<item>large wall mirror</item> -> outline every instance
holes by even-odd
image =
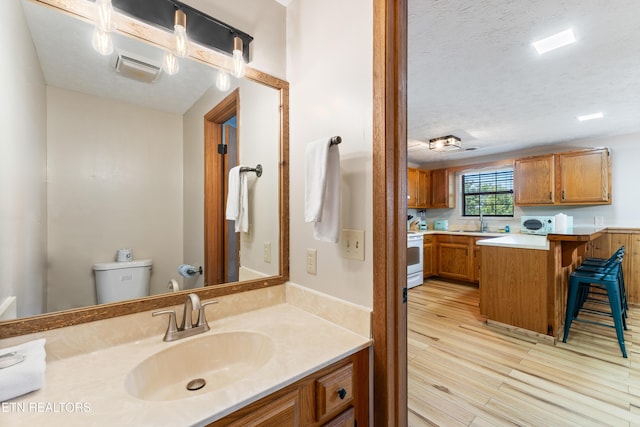
[[[198,47],[180,61],[179,73],[170,76],[162,71],[152,84],[122,76],[114,67],[120,55],[161,67],[167,32],[124,16],[113,36],[114,53],[103,57],[91,48],[92,24],[87,18],[92,2],[80,2],[80,6],[54,0],[10,0],[6,22],[26,22],[24,34],[2,39],[11,57],[12,70],[4,69],[0,78],[16,79],[15,90],[3,96],[4,124],[10,126],[0,152],[2,236],[0,240],[0,304],[13,298],[18,319],[0,322],[0,338],[157,308],[182,302],[185,293],[196,291],[206,298],[282,283],[288,278],[288,83],[250,68],[245,79],[231,78],[231,88],[223,93],[214,85],[219,66],[228,68],[231,60],[222,54]],[[230,252],[219,257],[226,263],[217,265],[206,259],[205,230],[228,228],[205,219],[205,196],[225,198],[225,192],[205,191],[205,123],[216,107],[233,97],[236,114],[223,128],[231,126],[237,136],[232,151],[241,165],[262,167],[262,174],[247,173],[249,225],[247,233],[229,233]],[[117,249],[131,248],[134,259],[153,260],[149,296],[131,301],[97,305],[94,264],[115,261]],[[227,272],[184,278],[177,272],[183,263]],[[167,286],[174,278],[182,290],[176,293]],[[214,280],[205,277],[226,277]]]

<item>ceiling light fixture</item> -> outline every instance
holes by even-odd
[[[243,55],[244,55],[243,48],[243,42],[241,38],[235,35],[234,40],[233,55],[233,60],[234,68],[233,73],[236,78],[243,78],[246,73],[246,66]]]
[[[460,138],[452,135],[447,135],[449,136],[440,137],[429,140],[429,149],[435,151],[443,152],[444,151],[449,151],[458,150],[462,148]]]
[[[174,17],[174,26],[175,48],[175,54],[179,57],[183,57],[187,56],[188,52],[188,43],[189,43],[186,32],[186,14],[180,9],[176,9]]]
[[[599,113],[595,113],[586,115],[579,116],[577,117],[579,121],[586,121],[590,120],[603,118],[603,113],[601,112],[597,112]]]
[[[576,42],[576,39],[572,29],[570,28],[563,31],[543,39],[537,41],[533,43],[534,47],[540,55],[545,53]]]

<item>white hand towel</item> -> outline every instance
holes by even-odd
[[[9,353],[16,352],[16,356],[6,356],[11,357],[25,356],[25,358],[22,362],[0,370],[0,403],[41,388],[44,384],[46,363],[46,354],[44,346],[46,339],[39,339],[16,346],[0,349],[0,356]]]
[[[339,236],[340,198],[340,157],[338,145],[332,145],[328,137],[309,143],[306,148],[305,222],[314,222],[314,236],[315,240],[337,243]]]
[[[236,166],[229,171],[228,184],[228,190],[226,210],[226,219],[235,221],[235,232],[248,232],[248,197],[247,178],[245,173],[240,173],[241,166]]]

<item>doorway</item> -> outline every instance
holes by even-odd
[[[231,282],[238,280],[240,242],[238,233],[235,233],[233,222],[226,221],[225,214],[229,170],[238,164],[239,142],[239,90],[236,89],[205,115],[204,120],[205,197],[204,252],[205,258],[204,285],[208,286]]]

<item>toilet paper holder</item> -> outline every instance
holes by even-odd
[[[202,266],[200,266],[196,267],[192,265],[183,264],[178,267],[178,271],[180,275],[186,278],[190,278],[198,274],[202,275],[203,274],[203,270]]]

